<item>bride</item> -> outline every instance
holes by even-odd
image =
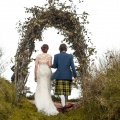
[[[37,108],[38,112],[42,112],[49,116],[50,115],[54,115],[58,114],[57,108],[55,106],[53,100],[52,102],[51,93],[51,76],[52,72],[50,67],[52,66],[52,56],[48,54],[47,53],[47,52],[49,48],[47,44],[44,44],[41,48],[41,49],[43,53],[39,54],[36,58],[35,65],[34,73],[35,71],[35,82],[37,82],[37,86],[35,94],[35,104]]]

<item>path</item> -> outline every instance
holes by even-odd
[[[76,109],[80,107],[80,103],[78,102],[67,102],[66,106],[67,110]],[[55,105],[58,110],[61,110],[62,107],[60,102],[54,102]],[[30,101],[33,105],[34,103],[33,99],[32,101],[30,100]]]

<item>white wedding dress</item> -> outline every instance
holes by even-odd
[[[49,116],[50,115],[54,115],[58,114],[57,108],[55,106],[53,100],[52,102],[51,93],[51,74],[52,74],[51,70],[48,65],[47,63],[49,58],[49,54],[44,54],[39,56],[39,61],[37,73],[37,86],[35,94],[35,104],[38,110],[38,112],[42,112],[47,115]]]

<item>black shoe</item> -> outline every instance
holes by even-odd
[[[65,113],[66,111],[66,107],[63,107],[62,109],[62,113]]]

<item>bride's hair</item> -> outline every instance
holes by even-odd
[[[47,53],[47,52],[49,48],[50,47],[46,44],[43,44],[41,48],[41,49],[43,53]]]

